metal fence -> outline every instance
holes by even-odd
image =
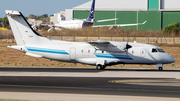
[[[128,42],[126,41],[130,42],[134,42],[135,41],[139,43],[155,44],[180,44],[180,37],[83,37],[67,36],[51,36],[48,38],[59,40],[65,41],[78,42],[88,42],[100,40],[107,41],[115,41]]]
[[[107,41],[114,41],[129,42],[133,42],[135,41],[139,43],[155,44],[180,44],[180,37],[84,37],[68,36],[49,36],[47,37],[52,39],[65,41],[78,42],[88,42],[100,40]],[[13,43],[11,42],[15,43],[15,40],[13,39],[1,39],[0,42],[6,42]]]

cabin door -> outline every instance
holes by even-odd
[[[76,49],[75,48],[71,48],[70,51],[70,59],[71,61],[75,61],[76,59]]]

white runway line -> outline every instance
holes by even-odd
[[[27,100],[38,100],[45,101],[43,100],[50,101],[180,101],[180,98],[173,98],[157,97],[152,97],[136,96],[119,96],[103,95],[93,95],[87,94],[89,95],[85,94],[66,94],[58,93],[60,94],[55,93],[57,94],[49,93],[33,93],[17,92],[0,92],[0,99],[10,99]]]
[[[180,79],[180,72],[165,72],[163,71],[164,72],[158,71],[160,72],[154,71],[155,72],[151,71],[152,72],[144,71],[106,71],[91,73],[93,72],[88,72],[84,73],[80,72],[7,72],[1,71],[0,74],[0,76],[27,76],[34,77],[32,76],[45,77],[117,77],[134,78],[171,78]]]

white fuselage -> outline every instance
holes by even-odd
[[[56,27],[68,29],[81,29],[83,26],[83,21],[79,20],[70,20],[68,21],[62,21],[54,25]]]
[[[152,49],[162,49],[156,46],[146,44],[134,43],[128,43],[133,47],[129,49],[128,52],[124,51],[119,51],[118,48],[120,49],[120,46],[119,48],[118,44],[122,44],[122,42],[112,42],[110,43],[117,47],[113,49],[113,47],[109,47],[109,49],[105,49],[108,51],[98,50],[95,48],[96,47],[84,42],[74,42],[56,41],[52,41],[52,45],[51,43],[42,45],[27,45],[20,48],[18,48],[24,51],[24,52],[29,53],[35,54],[41,56],[45,58],[61,61],[69,62],[73,62],[76,63],[76,62],[93,65],[96,65],[102,62],[103,61],[105,66],[106,65],[123,64],[164,64],[171,63],[175,61],[170,55],[165,52],[152,52]]]

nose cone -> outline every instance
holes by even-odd
[[[172,63],[176,62],[175,61],[175,60],[171,55],[171,59],[169,61]]]
[[[171,56],[168,54],[167,54],[162,57],[162,61],[165,63],[174,63],[175,61],[175,59]]]
[[[171,55],[170,58],[168,60],[169,63],[174,63],[176,61]]]

